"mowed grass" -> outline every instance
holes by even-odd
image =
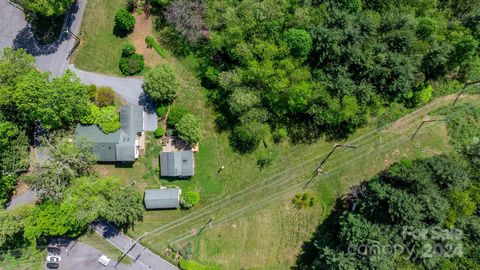
[[[113,32],[114,26],[114,17],[116,10],[126,6],[127,0],[88,0],[86,6],[79,35],[81,39],[81,43],[74,55],[73,61],[76,67],[83,70],[108,74],[121,75],[118,65],[121,55],[122,43],[128,39],[115,36]]]

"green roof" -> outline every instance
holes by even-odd
[[[122,106],[120,113],[121,128],[113,133],[105,134],[97,125],[77,125],[76,132],[76,140],[84,140],[93,144],[92,149],[96,154],[99,162],[113,162],[117,161],[124,162],[133,162],[136,158],[136,149],[135,142],[137,134],[143,131],[143,115],[144,111],[142,106]]]

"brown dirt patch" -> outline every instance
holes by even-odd
[[[161,62],[161,57],[157,54],[155,50],[147,47],[145,40],[146,36],[154,36],[153,31],[152,33],[153,27],[152,17],[148,18],[144,15],[134,14],[136,20],[135,29],[133,33],[129,36],[129,40],[134,44],[138,53],[144,55],[145,63],[148,67],[153,67],[157,65]]]

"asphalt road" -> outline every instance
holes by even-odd
[[[134,260],[136,264],[142,264],[146,269],[159,270],[179,270],[179,268],[170,263],[143,246],[139,242],[129,251],[127,255]],[[131,247],[134,240],[119,231],[109,224],[105,222],[100,222],[95,224],[91,224],[91,228],[95,230],[96,233],[103,237],[114,246],[118,249],[122,251]]]
[[[79,30],[83,13],[85,9],[86,0],[77,0],[68,13],[62,33],[56,42],[46,45],[41,45],[36,42],[26,20],[23,12],[9,3],[8,0],[0,0],[0,50],[6,47],[23,48],[29,53],[36,57],[36,65],[43,71],[49,71],[54,76],[61,76],[67,68],[69,60],[67,58],[76,41],[66,29],[70,29],[73,33],[77,34]]]
[[[154,107],[152,103],[145,94],[142,87],[143,82],[143,78],[127,78],[110,76],[81,70],[78,69],[72,64],[67,67],[76,74],[85,85],[93,84],[100,87],[105,86],[111,87],[115,91],[118,96],[128,103],[134,105],[142,105],[147,113],[145,121],[145,129],[148,131],[154,131],[157,127],[158,117],[154,111]]]

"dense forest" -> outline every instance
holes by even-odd
[[[368,119],[397,110],[419,106],[429,101],[431,97],[455,91],[459,87],[451,87],[451,81],[462,83],[480,79],[480,60],[478,53],[480,34],[480,1],[423,0],[347,1],[286,0],[204,1],[177,0],[169,1],[157,0],[161,7],[156,13],[161,36],[179,54],[195,53],[198,57],[202,81],[207,88],[212,89],[210,97],[219,112],[217,124],[230,132],[233,146],[243,152],[251,152],[270,131],[276,137],[289,136],[292,142],[313,141],[324,135],[328,138],[343,138],[366,123]]]
[[[480,107],[468,106],[449,116],[448,128],[452,144],[456,151],[448,156],[443,155],[419,160],[404,160],[395,164],[366,182],[354,187],[347,195],[338,199],[336,207],[327,220],[319,227],[312,240],[304,245],[304,253],[298,258],[297,269],[395,269],[400,267],[404,269],[480,269],[480,136]]]

